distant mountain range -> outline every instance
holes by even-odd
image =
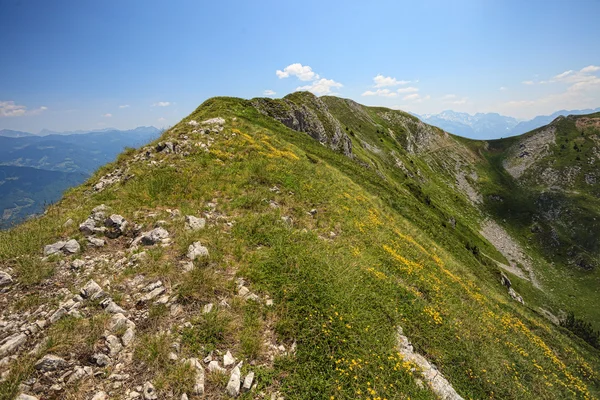
[[[84,181],[99,167],[114,160],[126,147],[140,147],[157,138],[162,133],[160,129],[153,127],[139,127],[134,129],[122,131],[114,129],[90,131],[56,132],[44,130],[38,135],[27,132],[8,130],[0,130],[0,228],[5,228],[22,220],[30,215],[42,212],[45,206],[59,199],[63,191]]]
[[[476,139],[496,139],[504,137],[519,135],[550,123],[556,118],[561,115],[577,115],[588,114],[600,111],[600,107],[595,109],[575,110],[561,110],[546,116],[539,116],[527,121],[520,121],[512,117],[504,116],[497,113],[477,113],[473,115],[467,113],[457,112],[451,110],[447,110],[437,114],[432,114],[416,115],[425,122],[439,127],[450,133],[469,138]]]

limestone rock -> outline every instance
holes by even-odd
[[[123,347],[120,340],[115,336],[114,335],[110,335],[106,337],[106,342],[109,349],[109,353],[110,357],[114,357],[120,353]]]
[[[242,388],[242,392],[246,392],[250,390],[252,386],[254,378],[254,372],[249,372],[246,376],[244,380]]]
[[[227,370],[219,365],[218,361],[214,360],[212,361],[210,361],[208,367],[209,372],[226,373]]]
[[[87,282],[87,283],[81,290],[81,296],[84,298],[97,299],[103,296],[104,294],[103,290],[102,289],[94,280],[91,280]]]
[[[91,217],[87,219],[84,222],[79,225],[79,231],[83,233],[85,236],[89,236],[94,234],[95,233],[96,225],[96,221]]]
[[[128,328],[122,336],[121,339],[125,347],[129,346],[132,342],[134,340],[135,334],[134,330],[132,328]]]
[[[13,281],[11,276],[7,273],[3,271],[0,271],[0,287],[10,285]]]
[[[36,369],[42,372],[55,371],[55,370],[64,368],[68,364],[63,358],[53,355],[49,354],[46,355],[35,364],[35,369]]]
[[[72,261],[70,267],[74,270],[78,270],[85,266],[85,261],[84,261],[80,259],[77,259]]]
[[[398,327],[397,336],[397,348],[403,359],[416,365],[421,371],[422,376],[435,394],[440,398],[446,400],[464,400],[454,389],[450,383],[445,378],[435,366],[430,363],[425,357],[415,352],[407,337],[403,335],[402,327]]]
[[[187,215],[185,218],[185,223],[186,229],[194,231],[196,231],[204,228],[206,224],[206,220],[203,218],[199,218],[191,215]]]
[[[230,351],[227,351],[225,355],[224,354],[223,363],[225,367],[227,367],[234,364],[235,362],[235,360]]]
[[[204,369],[200,362],[197,358],[191,358],[187,360],[188,364],[194,368],[196,372],[193,393],[199,395],[204,395],[205,386],[205,376]]]
[[[524,301],[521,295],[519,295],[511,286],[508,290],[508,292],[511,298],[516,301],[524,305]]]
[[[111,300],[108,301],[102,304],[106,312],[113,314],[114,314],[120,313],[125,315],[126,311]]]
[[[101,367],[105,366],[110,364],[110,359],[107,355],[100,353],[96,353],[91,357],[95,364]]]
[[[108,400],[109,398],[106,392],[102,391],[98,392],[97,392],[92,399],[93,400]]]
[[[23,333],[14,334],[14,335],[4,340],[4,342],[0,348],[0,357],[11,354],[27,341],[27,336]]]
[[[109,331],[114,332],[125,330],[130,328],[133,329],[135,328],[135,324],[122,314],[118,313],[113,315],[113,316],[109,322],[108,327]]]
[[[109,229],[106,233],[106,236],[113,239],[118,237],[122,235],[127,225],[125,218],[120,215],[116,214],[112,214],[111,216],[107,218],[104,222],[105,227]]]
[[[105,246],[106,243],[105,240],[99,238],[89,237],[88,238],[88,244],[89,242],[90,246],[97,247],[101,247]]]
[[[232,372],[226,388],[228,394],[232,397],[236,397],[240,394],[241,376],[241,367],[242,363],[240,362],[233,370]]]
[[[68,254],[74,254],[79,252],[81,248],[78,242],[74,239],[70,239],[65,243],[63,249],[62,247],[63,252],[67,253]]]
[[[151,382],[146,382],[143,387],[143,395],[145,400],[154,400],[158,399],[158,396],[156,390]]]
[[[47,245],[44,248],[44,256],[48,256],[53,254],[60,253],[61,251],[64,247],[66,243],[67,242],[61,241],[57,242],[53,244]]]
[[[54,324],[64,316],[67,314],[68,310],[62,307],[60,307],[50,316],[49,321],[50,324]]]
[[[38,400],[38,398],[34,396],[29,395],[22,393],[15,399],[18,400]]]
[[[202,246],[200,242],[195,242],[189,246],[188,249],[187,257],[191,260],[195,260],[197,258],[204,257],[208,257],[209,253],[207,248],[203,246]]]
[[[143,234],[142,233],[141,242],[144,245],[153,245],[164,239],[169,238],[169,233],[163,228],[159,227],[152,230]]]

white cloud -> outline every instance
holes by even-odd
[[[119,108],[122,109],[128,108],[131,106],[129,105],[120,105]]]
[[[103,117],[110,118],[112,117],[112,114],[108,113],[107,113],[103,115]]]
[[[304,66],[298,62],[293,64],[289,65],[282,70],[277,70],[276,74],[280,79],[287,78],[291,76],[295,76],[299,79],[303,81],[317,80],[320,78],[319,75],[314,72],[310,66]]]
[[[501,91],[506,91],[507,89],[507,88],[503,86],[498,89]]]
[[[272,90],[268,89],[266,90],[264,90],[263,95],[267,96],[271,96],[276,95],[276,92]]]
[[[527,85],[534,85],[535,83],[534,81],[528,80],[527,81],[523,81],[522,84]]]
[[[317,95],[331,94],[331,88],[340,88],[344,86],[342,84],[333,80],[329,79],[322,78],[322,79],[315,80],[312,84],[299,87],[296,90],[300,91],[305,90],[309,91]]]
[[[600,66],[597,66],[592,65],[585,67],[580,70],[580,72],[584,73],[588,73],[595,72],[600,70]]]
[[[159,117],[157,121],[160,122],[164,122],[167,120],[163,117]]]
[[[600,77],[598,73],[600,67],[591,65],[578,70],[580,71],[571,70],[565,71],[539,83],[554,84],[563,89],[554,93],[544,95],[536,99],[513,100],[499,105],[500,111],[519,117],[526,118],[530,118],[536,115],[550,114],[561,109],[581,109],[597,107],[600,102]]]
[[[373,78],[374,83],[375,81],[375,86],[376,88],[392,86],[404,85],[410,83],[410,81],[404,81],[402,80],[400,81],[395,78],[391,77],[386,77],[380,74],[379,74]]]
[[[569,70],[555,76],[552,80],[560,80],[570,75],[574,72],[573,70]]]
[[[362,93],[362,96],[374,96],[389,97],[393,97],[397,96],[397,92],[393,92],[388,89],[376,89],[378,90],[374,91],[369,90]]]
[[[42,106],[36,109],[28,110],[26,106],[15,104],[15,101],[0,101],[0,117],[16,117],[30,115],[35,115],[47,110],[48,109],[46,106]]]
[[[447,94],[442,97],[442,100],[448,100],[453,99],[457,97],[455,94]]]
[[[166,101],[162,101],[153,104],[154,107],[166,107],[171,105],[173,103]]]
[[[420,103],[429,100],[431,97],[429,95],[425,96],[421,96],[421,95],[417,93],[413,93],[405,96],[403,98],[404,101],[409,101],[417,103]]]
[[[411,93],[418,92],[419,90],[419,88],[413,87],[407,87],[405,88],[401,88],[397,89],[397,92],[400,93]]]

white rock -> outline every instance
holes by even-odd
[[[127,312],[111,300],[112,301],[108,302],[105,308],[105,311],[112,314],[120,313],[124,314]]]
[[[81,224],[79,225],[79,229],[84,235],[89,236],[93,234],[95,230],[96,226],[96,221],[91,217],[85,221]]]
[[[235,360],[230,351],[227,351],[223,358],[223,363],[225,367],[227,367],[234,364],[235,362]]]
[[[55,243],[50,245],[46,245],[44,248],[44,256],[48,256],[57,253],[61,252],[66,243],[66,242],[63,241],[59,241]]]
[[[106,392],[102,391],[100,391],[93,396],[92,400],[108,400],[109,398]]]
[[[66,309],[61,307],[61,308],[58,309],[50,316],[49,321],[50,324],[54,324],[64,316],[67,314],[67,310]]]
[[[213,303],[209,303],[205,305],[204,304],[203,311],[204,314],[209,313],[212,311],[213,307]]]
[[[204,385],[205,377],[204,369],[200,362],[197,358],[189,358],[186,362],[190,364],[196,371],[193,393],[199,395],[203,395],[205,390],[205,383]]]
[[[149,292],[159,287],[163,286],[163,285],[162,281],[158,280],[149,284],[142,289],[142,291],[147,292]]]
[[[61,249],[66,253],[74,254],[78,252],[81,250],[79,243],[74,239],[70,239],[65,243],[63,248]]]
[[[84,267],[86,262],[80,259],[76,259],[72,261],[70,267],[74,270],[78,270]]]
[[[158,399],[158,396],[156,391],[154,387],[151,382],[146,382],[143,387],[143,395],[145,400],[154,400]]]
[[[128,328],[122,336],[121,340],[122,340],[124,346],[126,347],[130,345],[133,340],[135,336],[135,333],[133,329],[132,328]]]
[[[12,283],[13,281],[11,276],[7,273],[3,271],[0,271],[0,287],[8,285]]]
[[[113,335],[109,335],[106,339],[106,342],[109,349],[109,356],[114,357],[120,353],[123,347],[120,341],[117,337]]]
[[[49,354],[46,355],[35,364],[35,369],[43,372],[54,371],[65,367],[67,363],[63,358],[53,355]]]
[[[96,247],[101,247],[105,246],[106,243],[104,239],[96,238],[92,237],[88,237],[88,241],[91,246]]]
[[[81,290],[81,296],[84,298],[92,298],[92,299],[101,297],[101,293],[103,293],[102,288],[93,280],[89,280],[86,284]]]
[[[71,384],[80,380],[87,375],[86,371],[82,367],[78,366],[76,366],[74,370],[70,376],[69,377],[67,383]]]
[[[214,118],[208,119],[202,122],[203,125],[222,125],[226,122],[225,121],[224,119],[220,117],[218,117]]]
[[[188,397],[186,393],[184,393],[183,395],[182,393],[180,400],[188,400]]]
[[[238,290],[238,295],[242,297],[243,297],[247,296],[250,292],[250,290],[245,286],[240,286]]]
[[[169,237],[169,233],[163,228],[159,227],[152,230],[143,234],[141,238],[141,243],[145,245],[151,245],[155,244],[160,241]]]
[[[212,361],[210,361],[208,367],[209,372],[226,373],[227,370],[219,365],[218,361],[214,360]]]
[[[106,355],[102,353],[97,353],[92,356],[92,358],[97,366],[101,366],[99,367],[105,366],[110,364],[110,358]]]
[[[244,380],[242,388],[242,392],[246,392],[250,390],[252,386],[254,378],[254,372],[249,372],[246,376]]]
[[[114,332],[129,328],[134,329],[136,325],[122,314],[118,313],[114,314],[109,322],[108,329],[112,332]]]
[[[232,397],[236,397],[240,394],[241,377],[241,369],[242,361],[233,369],[226,389],[228,394]]]
[[[191,215],[187,215],[185,221],[185,225],[186,229],[194,231],[196,231],[204,228],[206,224],[206,220],[203,218],[199,218]]]
[[[188,249],[187,257],[191,260],[195,260],[196,258],[203,257],[207,257],[209,254],[208,250],[206,247],[202,246],[200,242],[195,242],[189,246]]]
[[[38,400],[38,398],[33,396],[22,393],[14,400]]]
[[[146,294],[139,299],[139,302],[144,303],[149,301],[157,297],[163,293],[165,292],[165,288],[163,286],[159,286],[150,292]]]

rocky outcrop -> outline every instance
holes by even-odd
[[[555,143],[556,133],[556,129],[553,125],[525,138],[514,145],[508,151],[508,156],[503,162],[503,167],[515,178],[519,178],[531,167],[539,160],[549,154],[551,145]]]
[[[428,361],[425,357],[414,351],[414,349],[408,338],[404,335],[401,327],[398,327],[396,336],[397,338],[397,348],[403,359],[416,365],[420,370],[421,374],[433,392],[442,400],[464,400],[455,390],[450,383],[435,366]]]
[[[287,96],[281,100],[277,100],[262,98],[252,100],[253,106],[261,113],[277,120],[289,128],[297,131],[306,133],[314,139],[336,151],[340,152],[347,156],[352,156],[352,143],[350,139],[342,129],[340,122],[334,117],[330,113],[326,104],[317,97],[307,92],[300,92]]]

